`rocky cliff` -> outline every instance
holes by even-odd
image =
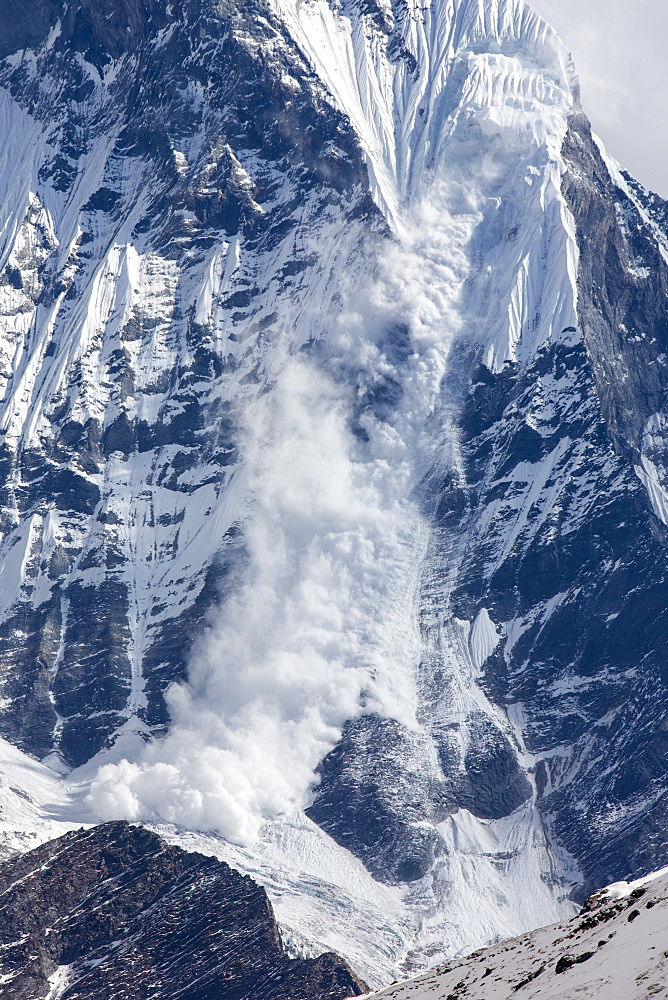
[[[170,998],[181,996],[199,1000],[308,1000],[329,1000],[360,995],[365,988],[343,961],[331,953],[315,959],[289,959],[285,954],[270,904],[263,889],[221,862],[169,846],[149,831],[120,822],[71,833],[0,865],[0,995],[8,1000],[111,998]]]

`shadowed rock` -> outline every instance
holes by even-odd
[[[113,1000],[157,1000],[180,997],[190,1000],[330,1000],[363,994],[366,988],[340,957],[327,953],[315,959],[290,959],[284,951],[273,912],[264,890],[220,861],[165,844],[156,834],[121,821],[71,833],[0,865],[0,997],[15,1000],[38,1000],[52,996],[51,988],[58,982],[61,1000],[84,1000],[103,997]]]

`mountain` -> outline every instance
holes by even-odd
[[[665,939],[667,926],[668,879],[664,870],[634,882],[620,882],[599,891],[587,900],[580,913],[569,921],[544,928],[491,949],[480,951],[461,962],[452,963],[403,983],[397,983],[371,996],[400,1000],[441,1000],[476,996],[480,1000],[506,1000],[515,996],[548,1000],[567,1000],[576,995],[584,1000],[601,996],[602,990],[612,1000],[628,1000],[665,995],[666,965]]]
[[[97,998],[103,995],[114,999],[187,996],[199,1000],[245,1000],[279,1000],[302,996],[331,1000],[359,995],[364,987],[334,954],[308,960],[286,958],[266,893],[245,877],[213,859],[168,846],[152,833],[119,821],[72,833],[0,865],[0,938],[2,942],[0,996],[10,998]]]
[[[666,631],[668,206],[622,171],[590,133],[569,52],[524,0],[107,0],[26,4],[1,0],[0,134],[0,757],[5,763],[0,841],[6,851],[24,850],[79,825],[123,819],[148,823],[174,844],[225,860],[266,887],[290,954],[340,953],[371,986],[568,916],[597,887],[659,867],[666,859]]]

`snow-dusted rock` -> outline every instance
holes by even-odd
[[[481,1000],[508,1000],[516,996],[546,1000],[594,999],[603,995],[613,1000],[640,1000],[647,997],[665,995],[668,970],[665,943],[668,926],[668,877],[665,870],[635,881],[618,883],[598,892],[588,900],[579,914],[571,919],[476,953],[462,961],[449,963],[426,974],[368,995],[396,1000],[444,1000],[451,997]]]
[[[33,17],[12,19],[5,0],[0,12],[10,22],[0,70],[0,733],[23,752],[44,759],[31,836],[45,839],[62,825],[124,817],[156,824],[176,840],[232,861],[267,885],[288,939],[315,950],[336,947],[373,984],[568,915],[592,888],[663,863],[666,850],[666,424],[666,208],[606,158],[588,129],[568,51],[524,0],[270,0],[37,4]],[[11,809],[2,821],[9,845],[19,824]]]

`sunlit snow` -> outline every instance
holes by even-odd
[[[478,713],[509,739],[531,783],[533,760],[523,747],[520,708],[506,715],[477,685],[478,674],[504,634],[520,634],[523,623],[494,623],[486,610],[469,623],[450,617],[447,571],[439,577],[437,598],[419,622],[418,593],[431,572],[429,527],[420,505],[420,486],[430,469],[458,471],[459,452],[451,401],[442,391],[455,341],[479,345],[487,368],[499,373],[507,362],[526,363],[545,343],[572,343],[577,336],[577,250],[573,223],[562,194],[562,141],[579,96],[570,58],[553,31],[521,0],[411,0],[398,27],[409,59],[389,58],[386,36],[369,18],[353,18],[327,0],[274,0],[274,7],[321,81],[322,95],[350,119],[364,151],[374,197],[392,234],[371,233],[304,197],[299,232],[318,263],[290,286],[278,277],[291,249],[290,239],[256,257],[234,237],[221,241],[204,262],[181,274],[174,259],[143,247],[131,232],[147,206],[144,175],[135,177],[136,209],[113,233],[93,217],[96,242],[106,248],[72,303],[61,296],[34,317],[17,290],[2,288],[2,369],[15,371],[2,430],[11,447],[27,447],[47,432],[49,400],[67,397],[78,420],[97,419],[106,427],[122,412],[151,422],[163,407],[179,412],[160,381],[186,349],[174,336],[173,315],[192,313],[209,332],[219,356],[232,359],[229,375],[210,401],[238,406],[240,456],[221,482],[209,482],[205,467],[184,472],[188,493],[165,489],[149,452],[115,453],[94,481],[117,528],[41,513],[16,524],[3,543],[1,593],[12,595],[26,588],[32,550],[49,551],[64,532],[82,542],[69,579],[96,584],[103,572],[84,558],[112,533],[130,595],[129,642],[133,673],[126,724],[114,747],[64,780],[52,775],[55,818],[33,820],[37,838],[49,836],[61,824],[121,817],[153,823],[182,843],[223,856],[268,886],[279,920],[296,935],[346,955],[372,984],[570,914],[568,858],[556,855],[532,797],[504,820],[480,820],[463,808],[438,826],[446,851],[426,878],[409,886],[385,887],[305,817],[321,759],[336,745],[346,720],[369,712],[398,720],[419,736],[426,724],[420,714],[421,664],[438,663],[444,674],[438,722],[445,727]],[[74,197],[37,196],[39,167],[49,151],[36,123],[3,94],[2,261],[57,253],[66,264],[79,239],[78,211],[96,189],[115,133],[83,156]],[[232,596],[223,599],[193,654],[188,683],[168,690],[171,728],[164,740],[147,744],[137,712],[145,702],[142,662],[160,620],[193,604],[226,531],[243,524],[246,563]],[[564,442],[545,461],[518,465],[511,475],[531,485],[512,511],[489,511],[504,520],[504,553],[520,538],[530,504],[560,466]],[[148,334],[123,343],[140,378],[121,405],[105,373],[124,326],[136,317]],[[250,320],[231,320],[222,300],[243,283],[259,287],[259,305]],[[354,433],[356,404],[381,378],[396,388],[391,413],[368,408]],[[408,330],[408,346],[396,357],[385,342],[388,328]],[[188,170],[198,150],[172,150],[179,173]],[[662,501],[646,456],[642,468],[656,505]],[[238,183],[249,185],[254,164],[237,162]],[[101,103],[114,74],[96,82]],[[271,317],[272,338],[263,338],[261,322]],[[36,607],[46,596],[39,587],[30,592]],[[74,365],[82,372],[81,385],[68,378]],[[60,333],[53,353],[47,354],[53,330]]]

